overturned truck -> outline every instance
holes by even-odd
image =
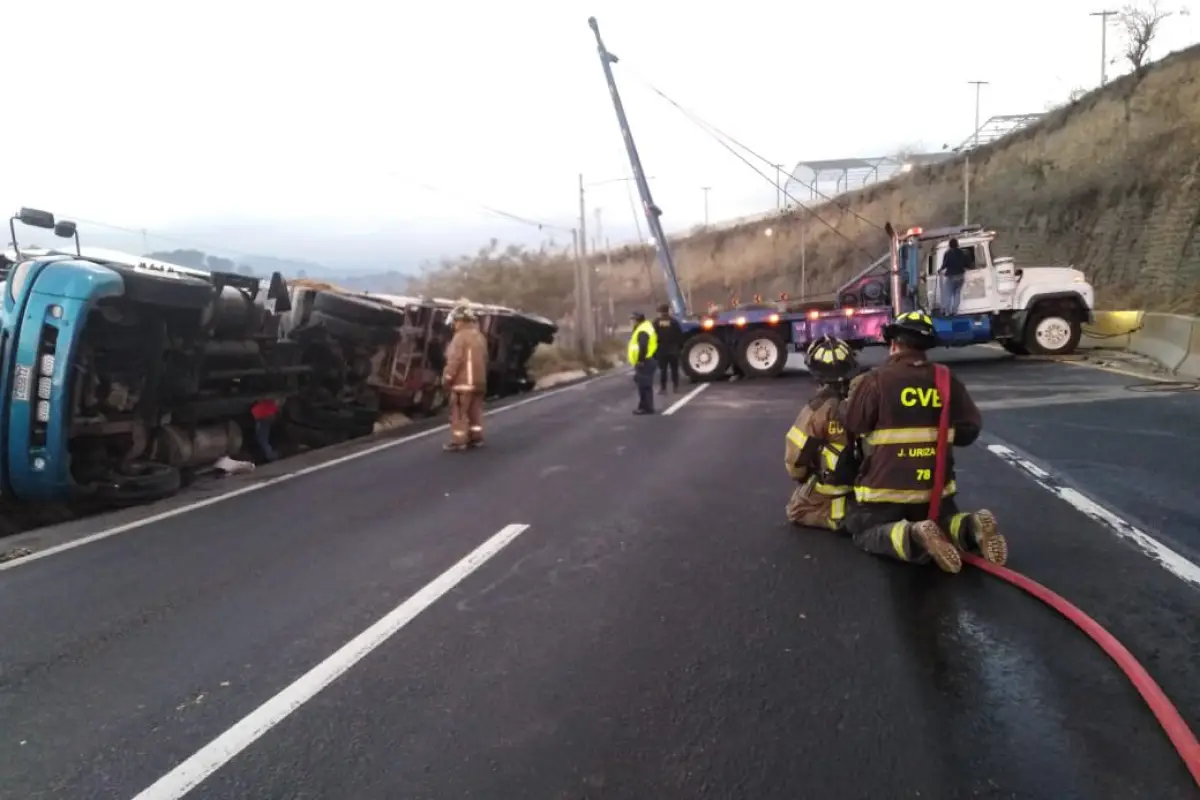
[[[449,335],[444,319],[454,302],[421,298],[359,295],[302,285],[290,287],[278,272],[265,281],[235,273],[207,272],[126,254],[81,248],[74,224],[38,210],[24,208],[9,222],[14,244],[0,259],[0,500],[6,507],[53,504],[88,507],[138,504],[172,495],[195,474],[225,457],[260,460],[251,409],[267,400],[282,408],[270,442],[283,454],[371,434],[381,413],[396,411],[412,416],[437,414],[444,402],[440,385],[442,354]],[[532,388],[524,367],[537,344],[552,342],[556,327],[548,320],[505,308],[476,305],[492,356],[489,390],[500,396]],[[16,221],[74,240],[72,248],[22,248],[16,239]]]

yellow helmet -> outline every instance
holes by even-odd
[[[853,350],[849,344],[832,336],[827,335],[814,341],[806,351],[805,365],[813,376],[822,381],[833,381],[845,379],[857,366],[856,358]]]
[[[937,342],[936,332],[932,320],[928,314],[919,310],[913,310],[900,315],[894,321],[883,328],[883,334],[885,341],[890,343],[899,333],[907,334],[907,338],[914,339],[913,343],[922,349],[929,349],[935,346]]]

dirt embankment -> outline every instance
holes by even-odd
[[[1033,126],[972,153],[971,220],[999,231],[996,255],[1014,255],[1019,265],[1072,265],[1085,271],[1097,288],[1100,305],[1200,313],[1200,45],[1172,55],[1052,113]],[[881,225],[887,219],[898,227],[954,225],[962,220],[963,158],[956,158],[853,193],[812,209],[824,223],[801,211],[721,231],[703,232],[675,241],[673,249],[682,281],[692,280],[695,307],[710,301],[724,304],[735,294],[745,303],[757,292],[769,298],[785,291],[798,298],[801,286],[802,241],[806,251],[808,296],[830,291],[887,248],[882,234],[854,214]],[[627,248],[614,258],[616,295],[644,303],[652,275],[655,298],[664,295],[653,252]]]

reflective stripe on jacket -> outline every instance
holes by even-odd
[[[463,392],[486,392],[487,384],[488,345],[486,337],[474,324],[467,323],[454,334],[446,350],[443,374],[443,386],[445,390]]]
[[[627,349],[628,362],[632,365],[637,365],[641,359],[651,359],[657,351],[658,341],[657,333],[654,327],[649,321],[643,320],[633,330]],[[641,355],[638,340],[640,334],[647,334],[647,352]]]
[[[837,418],[839,398],[835,391],[823,389],[810,402],[803,407],[785,437],[785,467],[790,477],[798,481],[811,480],[812,488],[816,493],[830,497],[842,497],[851,493],[852,487],[844,480],[834,475],[848,442],[847,434]]]
[[[850,434],[862,438],[864,458],[853,490],[858,502],[916,504],[929,502],[935,464],[937,432],[942,400],[936,388],[934,368],[920,353],[904,352],[891,356],[885,364],[858,377],[852,382],[849,395],[839,412],[842,423]],[[951,374],[950,422],[949,443],[964,447],[974,442],[981,430],[981,414],[963,384]],[[946,482],[943,498],[956,493],[953,452],[946,452]]]

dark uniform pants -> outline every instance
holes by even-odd
[[[469,443],[478,443],[483,441],[483,420],[484,392],[453,391],[450,398],[449,417],[452,444],[465,445]]]
[[[669,354],[660,352],[656,357],[657,358],[660,377],[660,387],[664,392],[667,386],[668,372],[670,372],[671,384],[674,389],[678,389],[679,383],[679,354]]]
[[[902,504],[894,503],[861,503],[851,500],[843,526],[851,535],[856,546],[870,553],[908,562],[922,564],[930,561],[930,556],[912,541],[904,523],[928,519],[929,503]],[[938,524],[956,546],[973,551],[978,549],[966,529],[965,520],[969,515],[959,511],[954,496],[942,499]]]
[[[654,411],[653,394],[653,387],[656,365],[654,361],[646,359],[635,366],[633,380],[637,388],[639,400],[638,409],[645,411]]]

